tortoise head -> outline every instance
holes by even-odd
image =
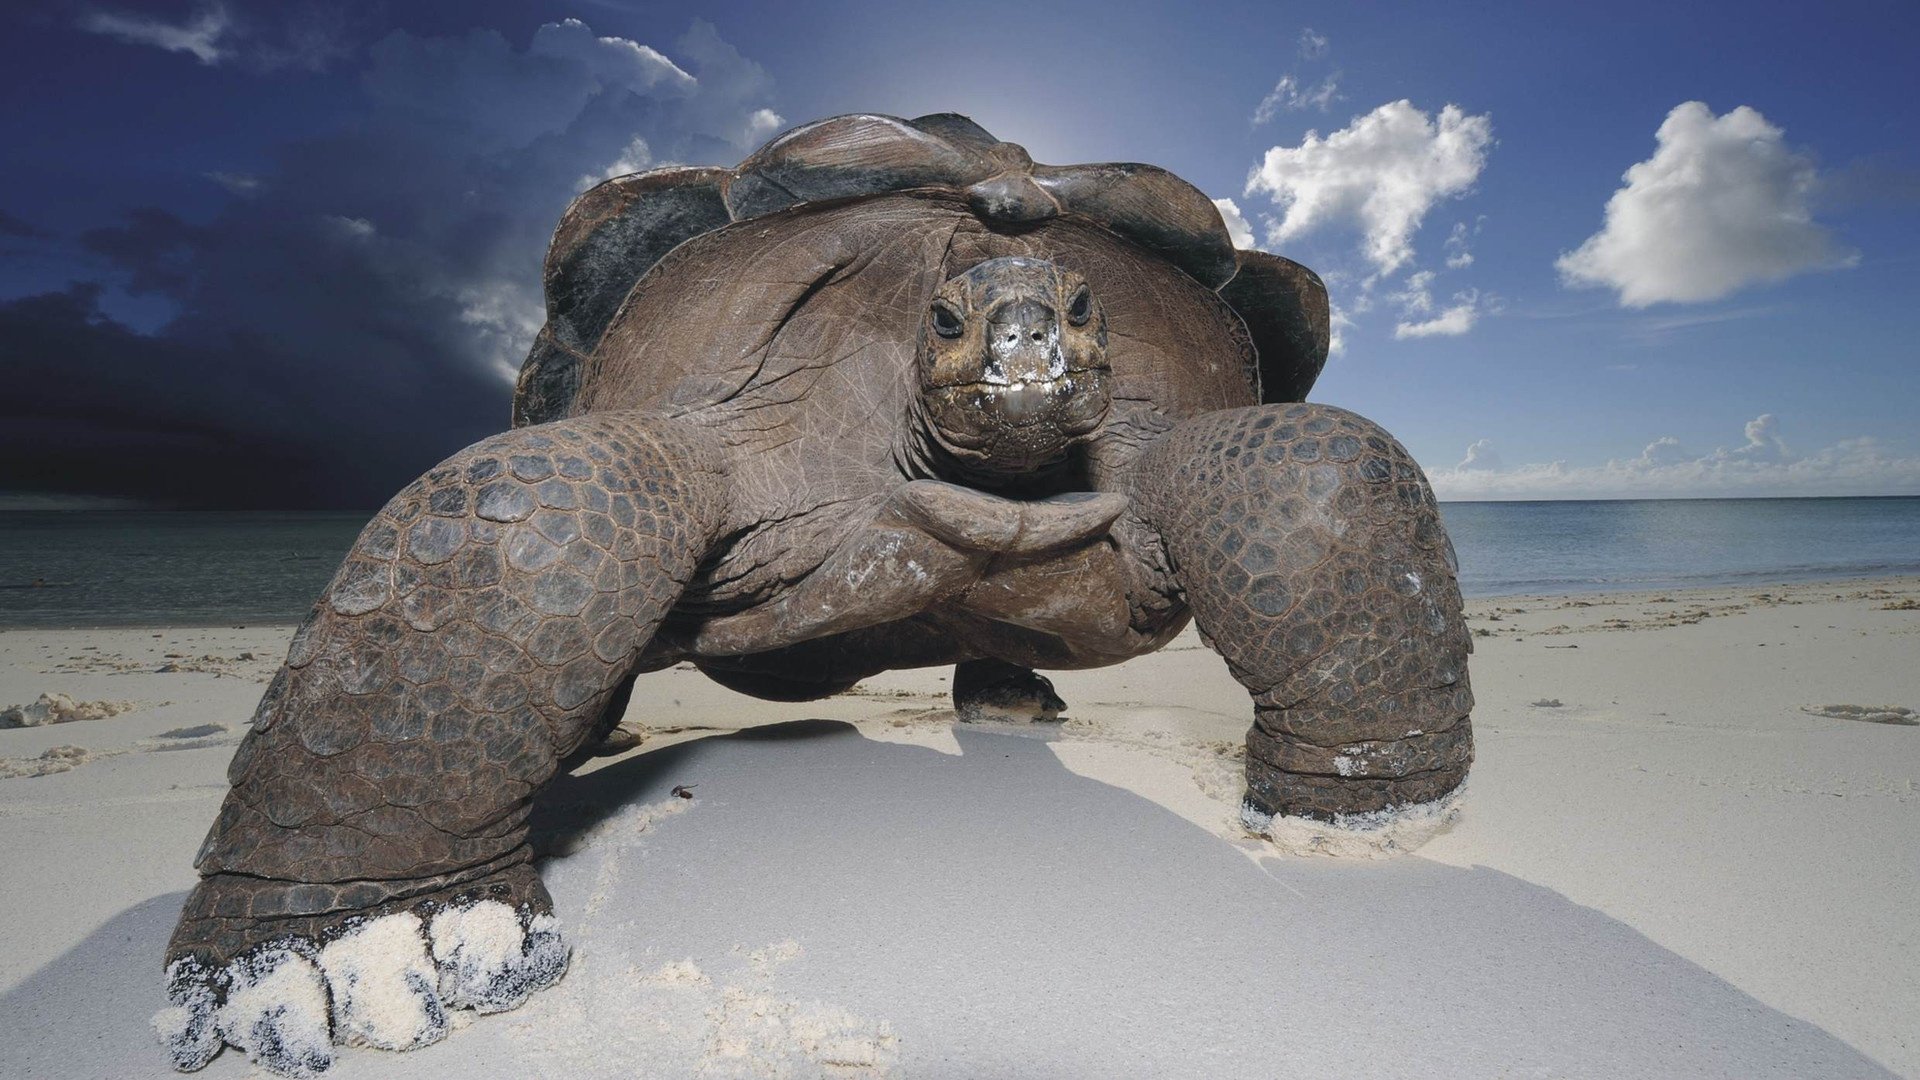
[[[928,435],[966,471],[1008,476],[1029,472],[1062,460],[1072,446],[1091,437],[1104,421],[1112,401],[1105,317],[1083,276],[1040,258],[1010,257],[985,261],[941,284],[923,316],[918,349],[919,394],[917,417]]]

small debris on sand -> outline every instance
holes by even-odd
[[[1556,698],[1543,698],[1531,702],[1532,707],[1539,708],[1559,708],[1563,707],[1563,702]]]
[[[160,739],[194,739],[222,733],[230,729],[224,724],[209,723],[168,730],[154,737]]]
[[[57,693],[42,693],[34,703],[11,706],[0,711],[0,728],[20,728],[89,720],[105,719],[138,708],[138,703],[131,701],[75,701],[69,694]]]
[[[594,751],[594,756],[601,757],[619,755],[638,747],[647,739],[644,732],[625,726],[618,726],[611,730]]]
[[[1872,723],[1908,726],[1920,726],[1920,718],[1913,709],[1895,706],[1869,706],[1846,704],[1803,705],[1801,711],[1813,715]]]
[[[70,770],[88,761],[92,756],[89,751],[77,746],[61,746],[49,749],[36,758],[0,758],[0,778],[21,778],[45,776]]]

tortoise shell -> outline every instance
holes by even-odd
[[[515,426],[555,420],[573,413],[588,361],[634,285],[670,252],[696,237],[758,219],[907,192],[935,193],[957,197],[985,225],[1014,235],[1062,217],[1098,226],[1219,296],[1243,322],[1257,355],[1254,392],[1261,402],[1302,401],[1325,362],[1330,338],[1326,288],[1312,270],[1277,255],[1234,249],[1218,210],[1202,192],[1162,168],[1133,162],[1058,166],[1036,164],[1019,145],[999,141],[967,117],[943,112],[908,120],[868,113],[840,116],[797,127],[774,138],[735,168],[669,167],[607,180],[578,197],[564,214],[550,246],[544,271],[548,319],[520,373],[514,403]]]

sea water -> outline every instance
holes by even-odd
[[[1442,514],[1459,556],[1462,588],[1470,596],[1771,583],[1920,573],[1920,497],[1873,498],[1443,503]],[[366,520],[362,514],[222,512],[50,511],[0,513],[0,627],[285,623],[302,619]]]
[[[1920,497],[1489,502],[1442,503],[1442,515],[1459,557],[1461,586],[1468,596],[1765,584],[1825,579],[1880,577],[1920,573]]]
[[[285,623],[303,619],[370,515],[352,513],[80,511],[0,512],[0,627]]]

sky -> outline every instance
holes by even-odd
[[[0,49],[0,506],[119,505],[368,509],[449,452],[507,426],[512,377],[542,320],[539,262],[566,203],[598,179],[666,164],[733,164],[780,129],[840,112],[964,112],[1047,163],[1135,159],[1168,167],[1214,197],[1237,241],[1306,262],[1329,283],[1338,347],[1311,396],[1375,418],[1408,445],[1444,499],[1920,494],[1920,66],[1911,62],[1920,6],[1891,3],[1315,4],[1197,0],[1165,6],[977,1],[966,5],[575,2],[289,3],[102,1],[12,8]]]

